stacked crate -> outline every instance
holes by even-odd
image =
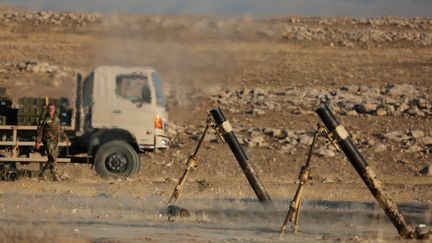
[[[12,107],[12,100],[6,96],[6,88],[0,86],[0,125],[20,125],[24,126],[37,125],[39,124],[39,119],[44,117],[46,115],[45,102],[45,98],[23,97],[19,98],[18,103],[19,110]],[[57,114],[60,119],[61,126],[71,126],[72,120],[72,110],[70,107],[70,103],[67,98],[61,97],[62,98],[54,99],[56,98],[49,99],[49,103],[54,104],[57,108]]]
[[[45,103],[45,99],[43,98],[21,97],[18,102],[20,108],[18,112],[18,125],[39,125],[39,118],[43,118],[46,114]],[[49,103],[54,104],[57,108],[57,115],[59,116],[61,125],[64,126],[70,126],[72,117],[72,111],[69,107],[69,100],[63,97],[58,99],[49,99]]]
[[[37,125],[43,109],[45,101],[44,98],[20,97],[18,101],[19,108],[18,113],[18,125],[28,126],[29,125]]]

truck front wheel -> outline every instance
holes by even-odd
[[[127,143],[123,141],[116,141],[118,140],[104,143],[97,151],[94,160],[96,172],[103,177],[130,177],[137,173],[140,166],[140,162],[139,157],[135,150]]]

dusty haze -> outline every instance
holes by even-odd
[[[432,10],[432,1],[426,0],[317,0],[310,0],[306,1],[300,0],[191,0],[166,0],[162,1],[144,0],[125,0],[121,1],[109,0],[95,0],[91,1],[81,0],[72,1],[44,0],[37,1],[27,0],[2,0],[0,4],[15,6],[21,6],[32,9],[39,10],[66,10],[112,12],[129,12],[153,15],[200,15],[223,16],[234,16],[251,15],[257,17],[292,16],[385,16],[389,15],[398,16],[431,16]]]

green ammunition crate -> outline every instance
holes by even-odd
[[[24,116],[22,117],[32,116],[33,114],[33,109],[34,108],[25,106],[21,108],[18,111],[18,116]]]
[[[37,125],[38,123],[38,117],[32,116],[19,116],[18,119],[18,125],[28,126],[33,125]]]
[[[45,110],[43,106],[36,106],[38,107],[34,107],[35,113],[36,116],[40,116],[42,111],[44,111]],[[43,113],[42,115],[44,115]]]
[[[30,105],[29,102],[30,101],[28,97],[21,97],[20,99],[19,97],[18,104],[22,106],[26,106]]]
[[[45,106],[45,99],[43,98],[37,98],[36,101],[36,106],[40,107]]]
[[[17,120],[18,125],[27,125],[27,117],[25,117],[19,116]]]

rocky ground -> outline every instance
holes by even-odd
[[[321,102],[326,102],[351,134],[356,144],[383,183],[384,188],[396,202],[423,205],[422,218],[410,217],[414,223],[424,222],[430,224],[432,143],[432,82],[432,20],[428,18],[351,18],[347,17],[317,18],[288,17],[271,19],[150,16],[64,12],[36,12],[4,9],[0,11],[0,85],[8,88],[9,95],[16,100],[21,96],[72,96],[75,72],[85,73],[99,65],[123,65],[154,66],[162,75],[169,104],[171,147],[168,151],[142,154],[143,168],[136,177],[125,180],[102,180],[86,165],[64,165],[59,168],[65,181],[57,183],[36,181],[32,179],[0,183],[0,207],[1,223],[15,229],[7,232],[28,232],[21,226],[38,225],[43,233],[37,239],[51,239],[46,227],[53,224],[65,241],[78,236],[85,240],[164,241],[172,230],[177,238],[188,242],[196,236],[199,242],[210,238],[216,241],[252,241],[251,234],[259,241],[272,241],[296,188],[299,169],[306,159],[307,150],[319,119],[313,112]],[[179,202],[206,213],[173,226],[158,217],[184,168],[187,158],[194,148],[204,127],[208,111],[215,106],[221,107],[230,121],[252,164],[272,197],[277,203],[277,212],[271,212],[272,218],[249,213],[261,210],[242,201],[256,200],[229,148],[211,132],[198,156],[200,166],[191,175]],[[345,157],[321,137],[312,160],[313,186],[307,186],[305,196],[308,200],[370,203],[374,200]],[[344,220],[343,228],[334,218],[321,230],[313,222],[315,207],[309,207],[304,220],[311,224],[296,240],[321,240],[325,241],[381,239],[393,241],[396,234],[387,220],[370,221],[353,218]],[[229,224],[236,230],[236,234],[224,227]],[[242,228],[243,223],[257,221],[263,224],[248,224]],[[229,200],[218,207],[217,200]],[[221,214],[211,213],[220,208]],[[238,208],[245,211],[231,213]]]

